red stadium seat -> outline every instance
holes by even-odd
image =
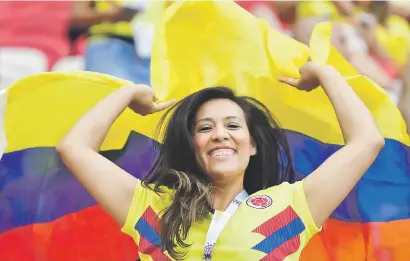
[[[84,55],[86,47],[87,39],[85,36],[81,36],[74,42],[73,47],[73,53],[71,54],[78,55]]]
[[[17,1],[0,2],[0,46],[13,47],[28,47],[37,49],[45,53],[48,59],[50,69],[57,60],[69,54],[69,43],[66,36],[67,27],[70,20],[70,14],[71,2],[67,1],[55,1],[41,2],[25,1],[21,2]]]

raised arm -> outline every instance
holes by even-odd
[[[138,180],[113,163],[99,154],[99,150],[111,126],[118,116],[131,104],[132,109],[137,113],[144,115],[158,111],[166,108],[171,103],[155,104],[153,101],[153,92],[149,87],[142,85],[135,85],[137,86],[123,87],[106,97],[80,119],[57,146],[57,152],[66,166],[76,177],[85,188],[95,199],[120,225],[124,224],[126,219],[136,185]]]
[[[333,67],[327,66],[323,66],[312,63],[309,63],[301,68],[301,80],[291,79],[285,79],[281,81],[297,87],[300,89],[310,90],[314,88],[319,84],[322,86],[332,104],[339,122],[345,142],[344,146],[330,157],[318,168],[305,179],[304,184],[304,188],[307,201],[314,220],[317,226],[321,226],[323,223],[350,192],[374,161],[384,145],[384,139],[377,127],[370,112],[344,79]]]

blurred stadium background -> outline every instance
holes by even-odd
[[[129,1],[0,1],[0,89],[7,88],[12,82],[25,76],[47,71],[86,70],[106,73],[136,82],[149,84],[150,49],[155,29],[155,24],[164,8],[173,1]],[[384,88],[398,105],[404,117],[408,118],[410,107],[406,76],[410,66],[408,66],[410,1],[328,1],[236,1],[244,8],[256,16],[268,21],[272,27],[304,43],[308,43],[311,31],[315,24],[322,21],[335,21],[333,44],[359,72],[371,78]]]

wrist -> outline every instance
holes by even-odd
[[[340,74],[339,72],[335,70],[332,66],[325,65],[322,65],[318,66],[317,71],[316,73],[320,84],[325,90],[331,86],[335,85],[338,82],[344,81],[344,79]]]
[[[120,88],[119,91],[122,92],[122,96],[126,99],[127,103],[127,106],[134,102],[134,101],[137,97],[139,100],[143,100],[146,98],[143,96],[147,95],[147,92],[143,90],[146,88],[146,87],[142,85],[130,85],[132,86],[128,86]]]
[[[141,88],[139,85],[128,85],[130,86],[125,86],[120,88],[120,90],[124,90],[126,92],[130,94],[138,94],[136,93],[140,92]]]

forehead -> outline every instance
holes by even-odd
[[[196,120],[199,120],[203,118],[222,119],[228,117],[236,117],[240,118],[245,119],[244,113],[240,106],[234,102],[228,99],[214,99],[209,101],[208,101],[201,106],[197,112],[196,116]]]

